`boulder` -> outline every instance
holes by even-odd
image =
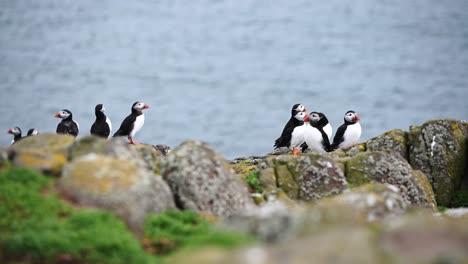
[[[432,198],[428,200],[426,197],[430,197],[432,193],[426,193],[425,188],[431,189],[427,186],[423,187],[418,179],[418,175],[411,167],[408,163],[399,153],[390,151],[378,151],[374,152],[369,152],[361,153],[348,160],[346,168],[347,181],[354,186],[358,186],[369,182],[388,183],[396,186],[405,200],[410,204],[415,205],[420,205],[428,207],[434,207]]]
[[[468,170],[468,148],[467,144],[468,132],[468,123],[463,121],[450,120],[446,119],[430,120],[421,126],[411,126],[409,137],[409,156],[410,162],[414,169],[422,170],[427,176],[432,184],[438,204],[444,206],[450,206],[453,195],[460,187],[464,175]]]
[[[20,167],[30,168],[46,174],[59,175],[63,166],[66,162],[68,149],[73,143],[75,139],[73,136],[67,135],[61,135],[44,133],[33,137],[27,137],[17,142],[10,147],[10,156],[15,166]]]
[[[175,208],[173,197],[170,189],[160,176],[157,176],[145,167],[139,165],[136,161],[115,158],[107,156],[94,154],[88,154],[75,159],[64,167],[62,176],[58,181],[58,188],[63,195],[79,205],[90,206],[107,209],[113,211],[116,215],[125,220],[131,229],[137,232],[141,231],[147,213],[156,213]]]
[[[297,163],[291,169],[299,187],[299,199],[305,201],[314,201],[326,197],[336,195],[349,188],[343,172],[339,165],[332,159],[325,154],[315,153],[311,153],[302,156],[297,159]]]
[[[398,188],[392,185],[375,183],[376,184],[367,184],[336,196],[318,201],[315,207],[309,212],[313,219],[318,219],[318,223],[324,225],[349,223],[351,224],[373,222],[379,221],[401,215],[406,211],[408,204],[402,197]],[[304,233],[305,231],[300,232]]]
[[[374,138],[367,141],[367,151],[386,151],[384,150],[394,151],[400,154],[404,158],[408,161],[408,132],[401,129],[394,129]]]
[[[92,136],[87,136],[78,140],[70,147],[69,154],[69,159],[73,160],[81,156],[87,155],[91,153],[112,157],[124,160],[130,160],[137,163],[141,166],[143,166],[159,174],[159,167],[160,160],[163,156],[151,145],[144,144],[134,145],[129,144],[126,139],[118,137],[109,139],[109,140],[103,138]]]
[[[210,214],[218,216],[228,216],[233,214],[250,206],[254,206],[246,187],[242,184],[240,179],[234,173],[225,159],[218,153],[214,151],[205,143],[194,141],[186,141],[168,154],[161,164],[161,174],[168,183],[172,190],[175,196],[176,202],[179,208],[193,211],[205,214]]]

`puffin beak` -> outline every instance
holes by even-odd
[[[56,118],[60,118],[59,112],[58,112],[54,114],[55,119]]]
[[[360,116],[356,114],[355,117],[355,122],[360,121]]]
[[[306,115],[303,120],[304,122],[308,122],[309,120],[309,115]]]
[[[145,103],[143,109],[148,109],[149,107],[149,105]]]
[[[12,130],[10,129],[6,132],[9,134],[13,134]]]

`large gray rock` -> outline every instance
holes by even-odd
[[[421,205],[427,207],[435,208],[434,199],[431,193],[427,193],[426,190],[431,189],[428,181],[424,181],[425,176],[421,176],[420,172],[415,172],[408,163],[399,153],[390,151],[378,151],[374,152],[366,152],[358,154],[347,161],[346,172],[348,182],[355,186],[371,182],[384,183],[388,183],[396,186],[399,190],[402,196],[408,204],[417,205]]]
[[[60,175],[61,171],[67,160],[67,155],[68,149],[73,143],[75,139],[73,136],[67,135],[60,135],[45,133],[35,136],[25,138],[17,142],[10,147],[10,157],[14,165],[18,167],[23,167],[33,169],[42,173],[56,175]]]
[[[131,160],[118,159],[107,156],[92,154],[88,154],[75,159],[64,167],[62,175],[58,182],[58,188],[63,194],[74,202],[80,205],[90,206],[107,209],[113,211],[116,215],[125,220],[128,225],[136,232],[141,232],[145,218],[148,213],[157,213],[171,209],[175,209],[175,205],[171,191],[167,184],[161,177],[156,175],[145,167]]]
[[[91,153],[102,155],[124,160],[130,160],[137,163],[141,166],[144,166],[153,171],[159,174],[159,166],[160,160],[164,155],[155,149],[154,146],[145,144],[133,145],[129,144],[126,139],[118,137],[109,139],[109,140],[103,138],[92,136],[87,136],[76,141],[69,149],[69,159],[73,160],[81,156],[87,155]]]
[[[408,149],[407,143],[408,139],[408,132],[401,129],[394,129],[374,138],[367,141],[367,151],[386,151],[384,150],[394,151],[400,154],[404,158],[408,160],[408,153],[407,149]]]
[[[211,149],[207,144],[196,141],[186,141],[168,154],[161,164],[161,173],[164,178],[169,184],[175,196],[178,207],[202,213],[220,216],[228,216],[254,205],[246,188],[235,175],[224,158],[219,154]]]
[[[411,165],[416,169],[423,171],[429,178],[434,190],[438,204],[445,206],[450,206],[454,194],[460,186],[464,175],[468,170],[468,149],[467,145],[468,131],[468,123],[461,121],[440,119],[428,121],[421,126],[410,126],[409,140],[410,150],[409,156]]]

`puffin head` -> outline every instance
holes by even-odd
[[[34,136],[39,134],[39,131],[36,129],[32,128],[28,130],[27,135],[28,136]]]
[[[95,112],[101,111],[99,112],[105,113],[105,106],[104,108],[103,104],[97,104],[95,107]]]
[[[354,124],[360,121],[360,118],[358,114],[354,111],[351,110],[347,112],[346,113],[344,117],[345,122],[351,123]]]
[[[296,112],[307,112],[307,110],[305,106],[301,104],[297,104],[293,105],[291,112],[293,116],[294,116]]]
[[[320,121],[322,117],[319,112],[314,112],[316,111],[312,112],[311,112],[309,116],[309,121],[311,124],[315,124],[319,122]]]
[[[58,118],[65,119],[69,118],[71,115],[72,117],[72,115],[71,111],[67,110],[68,109],[64,109],[60,111],[55,113],[54,117]]]
[[[294,116],[295,119],[299,121],[302,121],[307,122],[308,120],[308,114],[305,112],[296,112]]]
[[[17,135],[21,135],[22,132],[20,128],[19,127],[15,127],[10,129],[6,132],[9,134]]]
[[[149,105],[143,102],[136,102],[132,105],[132,109],[134,109],[140,111],[145,110],[143,109],[148,109],[149,107]]]

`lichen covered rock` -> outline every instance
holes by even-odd
[[[433,187],[438,204],[445,206],[450,206],[453,194],[457,191],[461,183],[464,173],[467,172],[468,161],[467,153],[468,123],[461,121],[442,119],[437,120],[432,120],[425,123],[421,126],[410,126],[409,140],[410,150],[409,156],[411,165],[416,169],[423,171],[428,177]]]
[[[378,152],[369,152],[361,153],[348,160],[346,168],[346,173],[348,182],[356,186],[371,182],[384,183],[388,183],[394,185],[399,189],[402,196],[409,204],[416,205],[420,205],[428,207],[433,207],[431,204],[434,199],[427,200],[431,193],[426,193],[425,190],[418,180],[417,175],[405,159],[395,152],[389,151],[380,151]]]
[[[407,143],[408,137],[408,132],[401,129],[394,129],[374,138],[367,141],[367,151],[386,151],[384,150],[394,151],[400,154],[403,158],[408,159],[408,153],[407,149],[408,149]]]
[[[211,149],[207,144],[196,141],[186,141],[168,154],[161,164],[161,173],[164,178],[169,184],[175,196],[178,207],[201,213],[219,216],[228,216],[249,206],[254,206],[246,188],[234,174],[229,165],[223,157]]]
[[[87,155],[92,153],[102,155],[119,159],[132,161],[153,171],[159,174],[159,163],[163,155],[157,152],[152,145],[143,144],[137,145],[132,145],[122,138],[112,138],[108,140],[103,138],[92,136],[88,136],[78,140],[70,147],[69,154],[69,159],[73,160],[81,156]]]
[[[112,210],[118,216],[125,220],[130,227],[140,233],[146,214],[150,212],[156,213],[175,208],[172,194],[168,185],[164,182],[160,176],[157,176],[147,169],[130,160],[117,159],[107,156],[92,154],[79,157],[65,166],[61,177],[58,182],[58,188],[63,194],[77,204],[90,206]]]
[[[381,221],[387,218],[403,214],[406,209],[408,204],[402,197],[399,190],[395,186],[387,184],[380,184],[368,184],[331,198],[321,200],[317,204],[314,209],[320,211],[320,221],[322,224],[339,223],[360,223]]]
[[[333,160],[324,154],[314,153],[310,154],[304,155],[297,160],[297,164],[293,169],[295,175],[299,186],[299,200],[312,201],[338,194],[349,188],[342,169]]]
[[[55,175],[59,175],[63,166],[66,162],[68,149],[76,139],[72,136],[68,135],[63,135],[49,134],[45,133],[32,137],[25,138],[17,142],[10,147],[10,156],[15,166],[34,169],[39,172]]]

